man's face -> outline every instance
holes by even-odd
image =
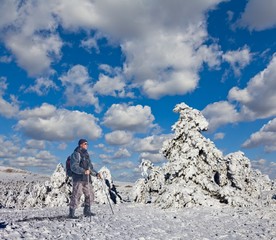
[[[88,143],[86,142],[83,143],[79,146],[84,149],[87,149],[88,147]]]

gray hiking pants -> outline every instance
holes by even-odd
[[[73,180],[73,190],[72,192],[70,204],[69,203],[70,208],[75,209],[78,207],[82,193],[83,193],[85,198],[84,201],[84,205],[88,206],[92,205],[91,204],[94,200],[94,193],[92,185],[85,181],[78,181],[74,182]]]

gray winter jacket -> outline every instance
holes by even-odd
[[[84,174],[86,170],[90,170],[92,176],[96,176],[98,175],[97,171],[95,171],[91,162],[90,157],[86,149],[83,149],[79,147],[77,147],[74,151],[72,155],[71,154],[70,163],[71,169],[73,174],[72,175],[73,181],[87,181],[87,175]],[[89,180],[91,183],[91,178],[89,175]]]

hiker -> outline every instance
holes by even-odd
[[[91,212],[91,203],[94,199],[94,194],[93,189],[91,184],[92,180],[90,175],[95,176],[101,179],[101,175],[94,170],[87,150],[88,146],[88,142],[84,139],[80,139],[76,148],[70,158],[70,165],[72,172],[73,187],[70,204],[69,205],[69,218],[76,219],[75,211],[79,204],[82,193],[83,193],[85,197],[84,202],[84,211],[83,209],[84,216],[94,216],[95,214]]]

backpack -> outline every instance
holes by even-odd
[[[70,166],[70,156],[68,156],[66,162],[66,174],[68,177],[72,177],[73,173]]]

